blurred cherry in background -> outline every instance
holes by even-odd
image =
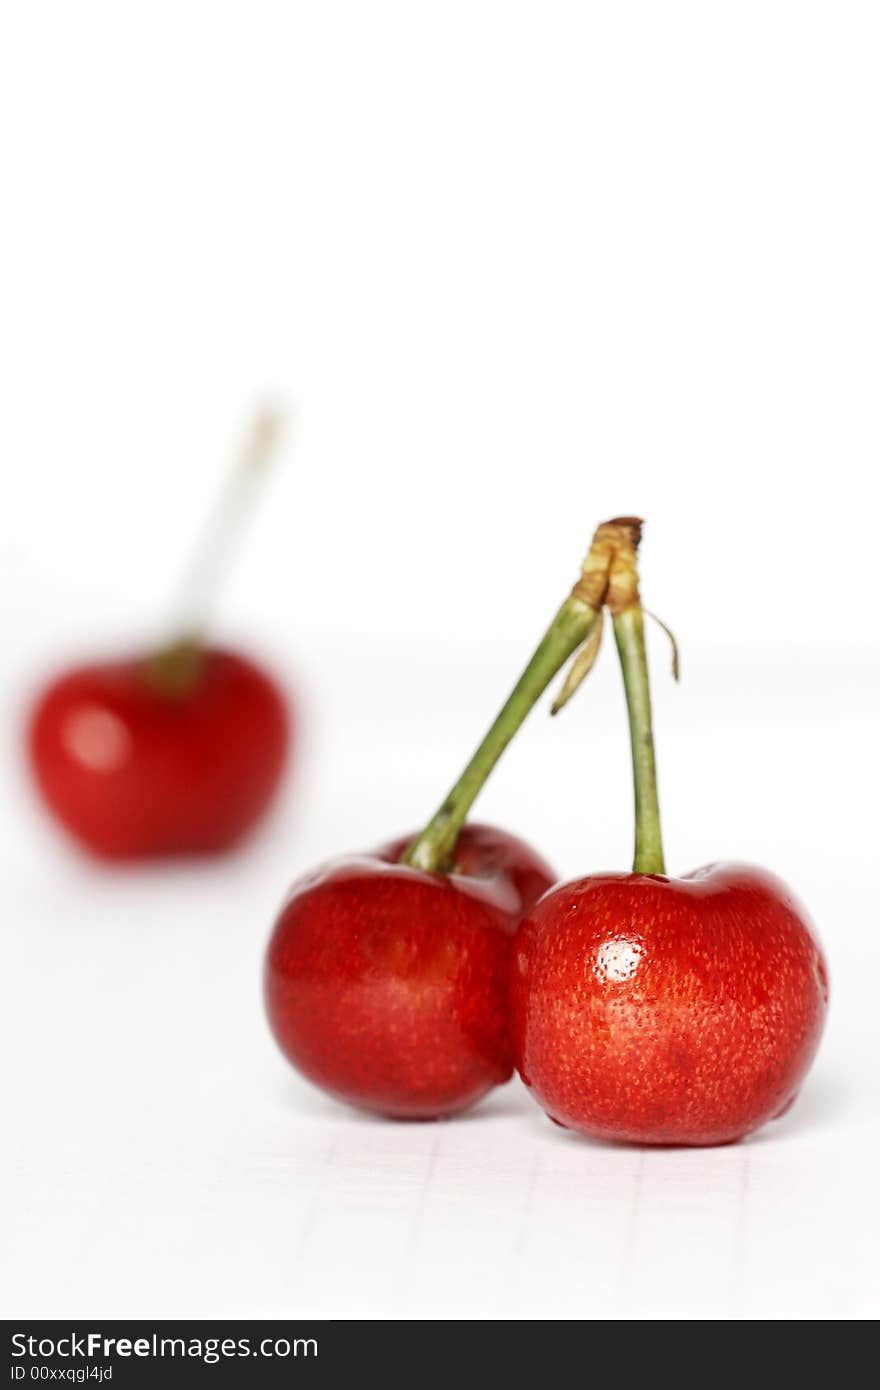
[[[91,660],[61,672],[39,694],[30,713],[28,742],[32,772],[47,808],[84,848],[103,858],[120,859],[227,851],[241,841],[266,812],[279,785],[288,756],[294,724],[292,705],[273,677],[245,655],[205,641],[209,605],[216,596],[279,437],[279,417],[266,411],[257,417],[239,461],[186,574],[165,643],[112,660]]]

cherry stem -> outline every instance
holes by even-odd
[[[263,410],[255,416],[229,478],[201,536],[184,574],[173,609],[175,617],[169,628],[171,635],[151,656],[147,664],[148,681],[157,692],[173,697],[184,695],[197,682],[202,662],[201,648],[209,611],[232,564],[233,558],[265,477],[281,431],[281,417],[273,411]]]
[[[582,570],[582,576],[556,614],[500,712],[461,775],[427,826],[402,856],[402,862],[428,872],[448,872],[453,863],[456,844],[469,811],[498,760],[557,672],[588,637],[600,615],[615,545],[619,542],[619,532],[630,524],[628,519],[599,526]]]
[[[257,414],[249,429],[240,453],[184,573],[173,610],[177,617],[171,627],[173,638],[168,645],[197,644],[206,625],[209,611],[232,564],[233,558],[265,478],[281,432],[281,418],[278,413],[264,409]]]
[[[635,809],[635,849],[633,867],[635,873],[665,875],[652,722],[650,688],[644,630],[643,610],[639,601],[636,581],[636,599],[612,614],[614,632],[621,665],[628,711],[632,756]]]

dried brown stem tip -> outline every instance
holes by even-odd
[[[595,532],[590,549],[583,563],[581,576],[572,590],[572,597],[597,610],[608,600],[608,588],[615,571],[634,566],[634,557],[641,538],[642,520],[632,517],[622,517],[610,520],[600,525]]]
[[[637,561],[637,551],[640,543],[643,523],[639,518],[626,517],[606,524],[613,529],[614,550],[609,569],[605,603],[613,618],[625,609],[639,604],[639,595]]]
[[[636,517],[617,517],[612,521],[603,521],[601,527],[597,527],[581,571],[580,579],[571,591],[571,598],[577,599],[592,609],[602,609],[614,560],[619,552],[633,553],[641,537],[641,521]]]
[[[246,443],[243,462],[246,467],[261,468],[269,462],[283,431],[283,420],[279,411],[265,407],[255,417]]]
[[[612,615],[622,607],[639,600],[634,557],[641,538],[642,521],[634,517],[618,517],[604,523],[597,528],[589,551],[583,563],[581,576],[573,588],[570,601],[586,606],[595,616],[595,624],[571,664],[562,687],[551,708],[554,715],[565,705],[581,684],[594,664],[601,643],[603,605],[607,604]]]

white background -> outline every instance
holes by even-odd
[[[4,466],[2,894],[4,1314],[38,1316],[870,1317],[880,1312],[878,926],[875,894],[880,674],[874,553],[878,444],[880,22],[875,5],[851,3],[352,3],[102,4],[6,3],[0,30],[3,221],[0,266],[0,455]],[[559,1133],[513,1084],[459,1123],[402,1127],[354,1115],[300,1084],[276,1054],[261,1017],[258,969],[272,915],[290,879],[319,859],[400,833],[424,819],[455,776],[571,582],[596,521],[631,510],[645,516],[644,593],[683,643],[683,685],[671,686],[662,639],[652,639],[667,856],[672,872],[725,856],[761,861],[786,877],[814,912],[830,956],[834,1002],[825,1044],[798,1107],[748,1144],[710,1152],[595,1146]],[[297,777],[249,851],[224,863],[111,873],[83,861],[39,814],[21,767],[20,724],[33,683],[60,661],[151,639],[251,408],[265,393],[296,405],[298,425],[223,600],[218,631],[261,649],[298,690],[305,728]],[[610,648],[588,686],[558,722],[537,711],[482,797],[479,813],[527,836],[567,875],[628,864],[631,819],[624,712]]]

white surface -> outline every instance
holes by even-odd
[[[292,875],[339,848],[363,846],[409,827],[432,806],[485,718],[460,708],[451,673],[469,673],[475,709],[488,711],[521,657],[514,649],[418,648],[408,656],[354,645],[360,697],[353,703],[331,654],[316,647],[311,752],[294,796],[247,855],[227,864],[141,873],[102,873],[63,851],[24,802],[16,813],[20,841],[5,876],[2,1022],[8,1135],[1,1166],[5,1255],[0,1305],[8,1315],[241,1315],[577,1317],[868,1317],[880,1312],[878,1163],[880,1122],[874,826],[856,814],[863,780],[878,771],[862,750],[876,735],[880,667],[839,664],[840,653],[822,651],[805,662],[686,646],[686,683],[674,691],[655,662],[670,867],[683,870],[724,854],[764,860],[795,884],[822,928],[832,967],[832,1021],[817,1064],[795,1110],[744,1145],[712,1151],[644,1151],[578,1142],[550,1125],[515,1082],[459,1122],[397,1125],[348,1112],[299,1082],[275,1052],[258,1000],[260,955],[273,913]],[[608,650],[592,684],[558,722],[536,712],[485,795],[479,812],[528,835],[568,874],[626,863],[629,847],[625,733],[612,653]],[[398,738],[402,752],[389,760],[376,730]]]
[[[210,1313],[869,1316],[878,1310],[878,938],[875,903],[879,669],[872,522],[877,510],[880,195],[876,181],[880,16],[870,3],[386,3],[157,3],[142,9],[85,2],[6,7],[0,55],[5,251],[0,261],[4,576],[2,858],[3,1200],[3,1312],[20,1315]],[[446,789],[569,584],[595,522],[626,510],[646,515],[645,595],[683,640],[685,685],[673,691],[653,636],[667,852],[673,871],[725,856],[762,860],[789,879],[814,912],[830,949],[833,995],[830,1032],[800,1105],[783,1121],[740,1149],[646,1154],[576,1143],[556,1132],[513,1085],[463,1122],[413,1128],[374,1123],[327,1104],[289,1076],[262,1027],[259,952],[286,882],[317,859],[415,826]],[[85,865],[40,820],[19,774],[18,720],[32,680],[47,664],[154,631],[247,411],[262,390],[299,402],[300,442],[278,475],[225,600],[226,628],[254,635],[305,688],[310,750],[291,798],[249,853],[226,865],[111,875]],[[478,810],[528,836],[567,874],[627,863],[631,823],[623,714],[610,651],[593,681],[557,724],[536,713]]]

